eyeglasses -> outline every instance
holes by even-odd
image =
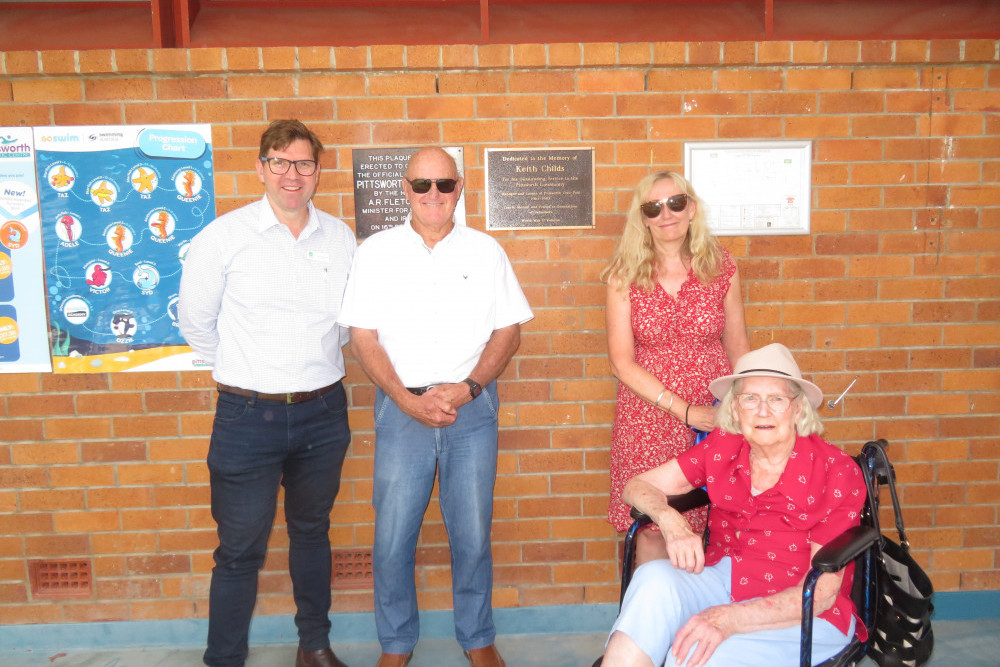
[[[766,403],[771,411],[775,413],[783,413],[788,410],[795,396],[775,395],[770,395],[763,398],[756,394],[737,394],[736,397],[739,407],[744,410],[750,411],[758,409],[762,400]]]
[[[318,165],[317,161],[313,160],[300,160],[292,161],[284,158],[272,157],[261,157],[260,160],[268,165],[270,172],[276,175],[285,175],[293,164],[298,174],[302,176],[311,176],[316,172]]]
[[[438,191],[442,194],[449,194],[455,191],[458,181],[457,179],[433,179],[419,178],[411,180],[407,178],[406,180],[415,194],[423,194],[428,193],[431,189],[432,185],[436,185]]]
[[[640,205],[640,210],[644,216],[651,219],[658,217],[661,213],[665,204],[668,209],[673,212],[681,212],[688,206],[689,200],[689,195],[681,193],[670,197],[666,199],[655,201],[648,201]]]

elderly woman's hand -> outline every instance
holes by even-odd
[[[678,664],[684,664],[684,658],[691,654],[686,667],[697,667],[706,663],[721,643],[730,636],[736,633],[733,605],[720,605],[710,607],[691,617],[677,633],[671,650]]]
[[[692,531],[685,520],[684,525],[667,528],[660,526],[666,545],[667,555],[673,567],[693,573],[700,573],[705,565],[705,557],[702,536]]]

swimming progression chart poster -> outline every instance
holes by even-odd
[[[177,301],[183,261],[191,238],[215,217],[212,152],[210,125],[167,125],[155,126],[34,127],[41,224],[44,242],[46,292],[53,372],[60,373],[96,373],[142,370],[181,370],[199,368],[177,325]]]
[[[40,233],[38,201],[35,177],[33,145],[31,127],[2,127],[0,131],[0,373],[45,372],[51,371],[48,343],[42,260],[42,237]]]

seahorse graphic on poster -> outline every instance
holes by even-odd
[[[177,326],[177,300],[184,257],[191,238],[215,217],[211,136],[209,125],[163,125],[159,126],[95,126],[34,128],[45,259],[53,371],[57,373],[84,373],[146,370],[183,370],[197,367],[194,355],[184,341]]]

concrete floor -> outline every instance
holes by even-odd
[[[0,666],[13,667],[198,667],[201,663],[201,648],[172,648],[42,651],[6,651],[0,648]],[[511,635],[498,637],[497,644],[509,667],[589,667],[602,651],[605,638],[603,633],[544,635]],[[1000,619],[963,621],[938,621],[934,626],[936,644],[934,655],[926,667],[996,667],[1000,653]],[[418,644],[411,667],[465,667],[467,663],[454,639],[426,639]],[[293,667],[296,648],[292,644],[273,646],[256,646],[252,650],[246,667]],[[379,646],[374,642],[335,644],[336,653],[351,667],[372,667],[379,657]],[[861,663],[861,667],[874,667],[874,663],[867,659]]]
[[[108,651],[73,651],[39,654],[11,654],[0,651],[0,663],[5,667],[163,667],[201,667],[201,649],[131,649]],[[507,664],[511,667],[545,666],[550,667],[589,667],[603,651],[604,635],[563,635],[511,636],[498,638],[497,644]],[[420,640],[409,667],[469,667],[460,648],[452,639]],[[245,667],[293,667],[295,658],[295,647],[289,645],[253,647]],[[371,667],[377,662],[380,651],[378,643],[346,643],[334,645],[337,656],[351,667]]]

